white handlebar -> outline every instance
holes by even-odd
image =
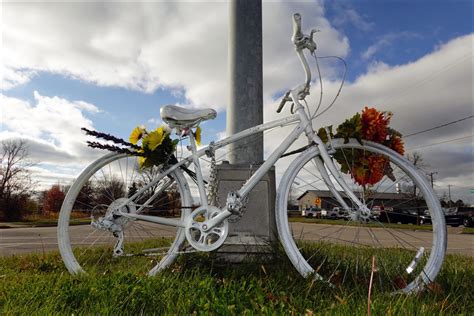
[[[312,30],[309,36],[302,33],[301,28],[301,16],[298,12],[293,15],[293,34],[291,39],[295,47],[296,51],[304,69],[306,79],[305,83],[287,92],[283,98],[277,110],[277,113],[281,112],[286,102],[292,101],[298,106],[300,106],[299,100],[303,100],[309,93],[310,84],[311,80],[311,72],[304,54],[303,51],[305,48],[309,49],[313,53],[316,49],[316,45],[313,39],[313,34],[319,31],[315,30]]]
[[[298,42],[303,38],[303,34],[301,32],[301,16],[299,13],[295,13],[293,16],[293,34],[291,39],[294,44],[297,45]]]

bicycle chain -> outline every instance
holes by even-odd
[[[209,205],[215,206],[220,208],[219,198],[218,193],[218,185],[217,172],[215,156],[215,153],[212,149],[208,154],[211,158],[211,163],[209,183],[208,196],[208,201]]]
[[[217,175],[217,170],[216,166],[217,166],[215,158],[215,150],[210,150],[206,152],[207,156],[211,158],[210,173],[209,180],[208,193],[208,197],[207,195],[209,205],[216,206],[214,207],[222,208],[219,200],[218,189],[219,183]],[[236,214],[231,215],[227,220],[231,223],[236,223],[241,219],[245,212],[249,197],[247,196],[242,202],[243,206],[240,211]],[[251,172],[250,176],[253,174]]]

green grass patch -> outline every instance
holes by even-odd
[[[55,219],[42,219],[40,220],[27,220],[19,222],[12,222],[6,223],[0,226],[0,228],[9,228],[13,226],[30,227],[52,227],[57,226],[59,220]],[[83,218],[79,219],[73,219],[70,221],[70,225],[79,225],[90,224],[91,221],[90,218]]]
[[[465,234],[474,234],[474,227],[465,227],[462,229],[462,233]]]
[[[336,220],[330,219],[308,218],[302,217],[291,217],[288,219],[290,223],[291,222],[311,223],[318,224],[338,225],[359,226],[363,227],[386,228],[404,229],[413,230],[423,230],[432,231],[432,225],[417,225],[407,224],[385,223],[380,223],[376,222],[364,223],[352,221],[349,222],[345,220],[340,219]]]
[[[250,262],[237,265],[222,264],[211,254],[193,254],[180,257],[172,267],[155,277],[147,277],[142,268],[135,265],[118,266],[106,260],[102,261],[103,268],[86,276],[74,277],[68,274],[58,254],[17,256],[0,258],[0,314],[28,315],[33,314],[116,314],[124,315],[153,314],[228,314],[232,315],[275,314],[313,314],[353,315],[367,313],[367,288],[364,282],[351,283],[344,286],[331,287],[321,282],[304,279],[295,271],[282,251],[277,251],[276,258],[266,263]],[[471,257],[448,255],[434,289],[415,295],[392,295],[374,290],[372,298],[372,311],[374,315],[395,315],[472,314],[474,310],[473,300],[474,286],[474,268]],[[327,251],[340,254],[342,245]],[[397,251],[387,250],[390,256],[400,256]],[[350,248],[346,247],[345,252],[351,254]]]

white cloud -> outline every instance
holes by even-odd
[[[389,33],[379,37],[375,43],[367,48],[367,50],[360,55],[365,60],[369,60],[377,53],[381,50],[391,46],[395,44],[395,42],[400,40],[414,38],[418,38],[421,36],[413,32],[400,32],[396,33]]]
[[[18,3],[8,2],[3,5],[3,51],[5,68],[16,70],[7,79],[11,82],[5,89],[27,81],[34,73],[44,71],[60,74],[105,86],[118,86],[147,92],[151,92],[163,87],[184,95],[189,103],[196,107],[210,106],[221,110],[225,109],[228,94],[227,55],[228,21],[228,2],[115,2],[111,3],[79,2]],[[347,39],[333,29],[324,16],[323,6],[320,1],[265,3],[263,13],[265,94],[270,95],[276,90],[285,89],[300,76],[300,68],[289,39],[291,35],[291,14],[298,11],[304,13],[303,28],[318,27],[322,32],[317,35],[322,54],[347,55],[349,47]]]
[[[60,185],[70,185],[77,177],[78,171],[81,169],[75,168],[69,169],[59,168],[55,168],[49,165],[44,166],[39,165],[29,168],[32,176],[36,182],[35,191],[47,190],[53,185],[59,184]]]
[[[148,119],[147,123],[151,124],[150,125],[150,129],[151,129],[157,126],[161,126],[163,124],[163,120],[162,122],[161,118],[151,118],[149,119]]]
[[[364,31],[368,31],[372,29],[376,25],[372,22],[371,22],[365,17],[359,14],[355,9],[351,8],[344,9],[342,8],[337,8],[338,14],[333,21],[334,25],[338,26],[338,27],[346,25],[352,25],[358,29]]]
[[[85,115],[100,112],[96,106],[82,101],[71,101],[57,97],[42,96],[39,92],[34,91],[34,104],[30,104],[28,101],[10,97],[0,94],[0,105],[2,113],[2,130],[0,134],[0,140],[11,139],[24,139],[29,150],[29,158],[40,165],[47,164],[58,166],[73,166],[77,168],[82,168],[94,158],[98,156],[98,152],[86,147],[87,136],[79,129],[82,127],[93,128],[92,121]]]
[[[23,84],[29,81],[36,73],[35,71],[22,69],[21,68],[15,69],[10,68],[6,65],[0,65],[1,69],[0,78],[0,90],[7,90],[19,85]]]
[[[313,125],[317,127],[340,124],[346,118],[361,110],[365,105],[395,113],[391,125],[405,135],[434,127],[473,115],[473,60],[472,45],[474,34],[454,39],[427,55],[409,64],[390,67],[385,64],[374,64],[370,71],[355,80],[346,84],[337,102],[332,109],[322,116],[315,119]],[[469,119],[462,122],[404,139],[407,147],[420,152],[429,166],[429,170],[439,172],[437,180],[439,193],[442,193],[442,186],[456,183],[457,190],[453,188],[453,194],[460,194],[472,185],[474,174],[472,166],[474,147],[473,141],[474,129],[473,120]],[[324,85],[325,104],[328,104],[337,91],[340,82],[325,80]],[[289,134],[290,128],[286,128],[278,135],[265,138],[267,152],[281,142],[279,135]],[[267,121],[281,117],[274,112],[280,100],[274,100],[265,107],[265,117]],[[319,96],[318,86],[312,86],[312,93],[307,100],[314,110]],[[306,145],[305,141],[301,138],[294,147]],[[470,135],[471,138],[455,141],[450,141]],[[464,195],[465,200],[470,198],[473,204],[472,196]]]
[[[227,60],[228,6],[223,2],[148,2],[132,3],[128,2],[96,3],[92,2],[54,3],[20,3],[8,2],[3,4],[3,37],[4,89],[24,83],[40,71],[57,73],[104,86],[116,86],[148,92],[161,88],[171,89],[175,94],[185,96],[187,104],[195,106],[211,106],[221,110],[226,108],[228,87]],[[473,88],[472,47],[473,35],[463,36],[440,46],[430,54],[407,65],[389,66],[381,60],[372,61],[380,50],[392,47],[395,41],[419,36],[413,33],[404,32],[382,36],[361,55],[371,61],[367,73],[346,85],[335,107],[322,117],[315,120],[315,126],[337,124],[366,105],[394,111],[393,126],[406,134],[435,126],[472,114]],[[319,55],[347,56],[350,50],[348,38],[336,30],[324,16],[324,7],[320,1],[303,2],[265,2],[263,13],[264,85],[265,121],[283,116],[274,114],[279,101],[272,98],[275,94],[295,86],[303,80],[303,73],[290,42],[292,12],[303,13],[303,29],[319,28],[321,32],[316,35]],[[81,126],[93,126],[85,113],[92,114],[98,109],[92,105],[53,97],[45,97],[37,93],[34,105],[22,100],[2,96],[1,103],[9,116],[2,119],[7,129],[37,141],[38,150],[54,152],[56,157],[67,154],[77,158],[87,156],[90,151],[81,150],[84,138],[77,129]],[[472,120],[407,139],[407,147],[411,147],[472,134]],[[334,64],[323,62],[322,67],[325,78],[324,87],[325,105],[339,88]],[[437,170],[448,170],[450,158],[455,158],[452,150],[441,150],[449,145],[440,145],[428,158],[441,151],[446,160],[436,160],[431,167]],[[369,28],[371,24],[355,12],[346,14],[347,21],[362,28]],[[287,129],[276,136],[266,138],[267,152],[278,142]],[[308,100],[310,104],[315,104],[320,94],[315,85]],[[458,149],[467,144],[450,144]],[[440,174],[441,182],[450,176]],[[63,158],[47,158],[56,162]],[[472,150],[472,142],[466,146]]]

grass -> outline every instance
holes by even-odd
[[[44,220],[28,221],[14,222],[10,222],[6,224],[2,225],[0,225],[0,229],[3,228],[11,228],[10,224],[11,224],[23,227],[53,227],[58,225],[58,221],[53,219],[46,219]],[[76,219],[71,221],[69,225],[77,225],[90,224],[91,221],[90,218],[86,218],[82,219]]]
[[[7,228],[11,227],[10,224],[26,227],[46,227],[57,226],[58,221],[59,213],[52,213],[48,215],[42,215],[38,214],[32,215],[26,217],[21,221],[4,223],[0,228]],[[78,212],[73,212],[72,216],[71,225],[77,225],[86,224],[90,223],[90,217],[86,216],[82,213]]]
[[[110,266],[88,276],[74,277],[69,275],[57,253],[0,258],[0,314],[118,314],[122,315],[155,314],[223,314],[227,315],[280,314],[303,314],[362,315],[367,313],[367,289],[364,284],[330,287],[320,282],[303,279],[292,267],[283,252],[279,251],[273,261],[265,263],[251,262],[235,265],[220,264],[212,254],[195,254],[181,257],[171,268],[153,278],[146,277],[137,266],[126,270],[122,267],[115,269]],[[372,298],[372,314],[377,315],[394,315],[473,314],[474,270],[471,257],[449,255],[435,284],[430,290],[417,295],[392,295],[374,290]],[[352,252],[348,247],[346,253]],[[109,263],[104,261],[105,268]]]
[[[375,223],[373,222],[364,224],[359,222],[350,222],[340,219],[337,220],[329,219],[307,218],[303,217],[290,217],[288,222],[316,223],[315,224],[341,225],[357,226],[370,227],[377,227],[382,228],[382,227],[399,229],[418,230],[425,230],[432,231],[432,225],[415,225],[407,224],[385,223]]]
[[[462,231],[463,234],[474,234],[474,227],[464,227]]]

